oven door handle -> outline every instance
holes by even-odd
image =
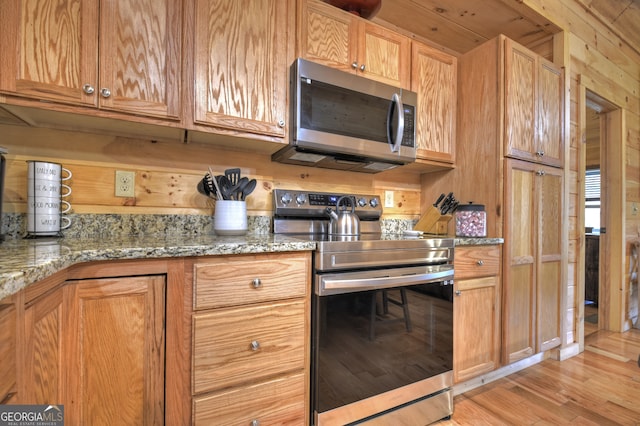
[[[444,270],[444,271],[420,273],[414,274],[385,276],[362,278],[342,278],[338,275],[328,276],[321,276],[317,295],[321,296],[354,292],[407,286],[419,284],[426,284],[440,282],[444,284],[449,285],[453,283],[454,269]]]

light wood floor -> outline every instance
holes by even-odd
[[[481,425],[640,425],[640,368],[639,364],[640,344],[640,330],[635,329],[624,333],[598,331],[585,338],[585,352],[562,362],[549,359],[512,375],[458,396],[454,400],[454,413],[451,420],[438,422],[438,426]]]

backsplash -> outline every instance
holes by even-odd
[[[73,224],[67,229],[62,231],[63,236],[71,238],[78,238],[102,236],[107,237],[160,234],[165,235],[204,235],[214,234],[213,227],[213,216],[207,215],[131,214],[67,214]],[[26,214],[18,213],[4,213],[2,219],[2,233],[6,239],[20,239],[26,235]],[[271,216],[248,216],[248,234],[263,234],[270,233],[272,229]],[[381,221],[381,226],[384,233],[398,234],[412,228],[416,221],[403,219],[383,219]]]

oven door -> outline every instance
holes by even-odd
[[[315,424],[347,424],[439,392],[452,386],[453,338],[453,265],[437,265],[325,274],[316,274],[312,308],[312,402]],[[440,418],[450,414],[445,412]]]

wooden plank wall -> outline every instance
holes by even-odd
[[[583,224],[579,209],[579,193],[583,179],[579,176],[580,162],[586,148],[586,140],[576,140],[580,124],[579,81],[588,82],[589,89],[621,108],[627,133],[623,135],[625,156],[625,233],[623,242],[626,248],[625,260],[618,265],[627,282],[619,283],[623,289],[623,308],[626,313],[629,283],[628,269],[631,242],[640,239],[640,216],[631,215],[632,204],[640,202],[640,53],[609,29],[589,6],[592,0],[524,0],[525,5],[531,7],[569,32],[571,94],[570,107],[571,156],[570,161],[570,208],[569,275],[568,280],[570,300],[566,313],[574,325],[578,323],[576,316],[579,311],[575,302],[580,298],[575,289],[580,272],[576,266],[581,265],[579,258],[583,252]],[[629,327],[628,321],[623,322],[620,327]],[[574,333],[575,327],[567,332]]]
[[[284,188],[359,193],[384,195],[385,190],[394,190],[395,207],[384,209],[384,217],[418,219],[420,210],[420,174],[392,171],[374,175],[286,165],[271,162],[269,154],[228,150],[217,146],[197,143],[157,142],[96,134],[52,130],[10,125],[0,125],[0,145],[9,150],[3,211],[8,212],[27,212],[27,159],[60,162],[74,174],[70,182],[72,193],[70,199],[74,213],[160,214],[212,214],[214,202],[196,191],[196,185],[211,164],[214,174],[222,174],[226,167],[241,167],[243,175],[258,179],[257,189],[247,200],[249,215],[270,215],[272,210],[272,188]],[[115,197],[115,170],[135,171],[135,198]]]

